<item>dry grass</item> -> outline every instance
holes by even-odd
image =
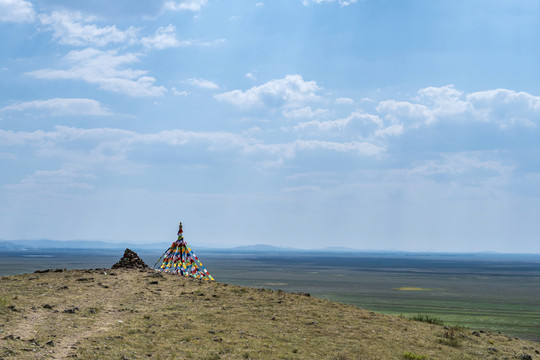
[[[374,313],[352,306],[285,292],[241,287],[223,283],[201,281],[152,272],[121,270],[74,270],[65,272],[53,272],[4,277],[0,281],[0,359],[7,359],[184,359],[342,359],[461,359],[498,358],[519,359],[524,353],[540,360],[537,343],[515,339],[502,334],[476,333],[469,329],[453,328]]]

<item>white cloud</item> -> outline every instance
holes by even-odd
[[[337,3],[342,7],[348,6],[352,4],[357,3],[357,0],[303,0],[303,4],[304,6],[308,6],[311,3],[319,4],[328,3]]]
[[[198,143],[206,143],[209,149],[226,148],[244,148],[254,143],[254,140],[240,135],[228,132],[201,132],[187,131],[176,129],[172,130],[168,130],[152,133],[139,133],[129,130],[109,128],[100,128],[88,129],[60,126],[56,126],[54,131],[47,131],[37,130],[32,132],[0,130],[0,143],[6,146],[17,146],[29,144],[39,147],[44,144],[48,145],[53,144],[65,144],[82,140],[89,141],[94,141],[97,146],[102,146],[106,144],[113,147],[119,151],[124,151],[130,149],[133,144],[153,144],[182,145]]]
[[[0,130],[0,142],[5,147],[25,147],[34,148],[38,157],[63,159],[64,167],[69,167],[85,173],[93,173],[99,170],[120,173],[132,173],[143,170],[147,165],[133,163],[128,156],[130,151],[147,145],[190,146],[195,148],[199,151],[220,152],[220,153],[229,151],[245,157],[249,161],[264,164],[281,165],[284,161],[294,158],[298,152],[325,151],[341,153],[349,153],[360,156],[376,156],[384,152],[385,148],[366,142],[351,141],[342,142],[319,140],[296,140],[286,143],[266,143],[251,136],[259,132],[252,132],[248,134],[237,134],[229,132],[203,132],[187,131],[178,129],[161,131],[153,133],[139,133],[129,130],[105,128],[85,129],[62,126],[56,126],[53,131],[38,130],[33,132]]]
[[[307,102],[314,101],[319,101],[320,97],[315,93],[321,89],[315,81],[304,81],[301,75],[288,75],[281,79],[272,80],[262,85],[255,86],[245,91],[235,90],[216,95],[215,98],[221,101],[228,102],[242,109],[248,109],[261,107],[278,108],[282,108],[298,107]]]
[[[354,100],[350,98],[344,97],[339,97],[341,98],[337,98],[335,101],[336,104],[340,104],[349,105],[354,104]]]
[[[247,78],[252,80],[256,80],[256,78],[253,73],[249,72],[245,74],[245,78],[246,76]]]
[[[35,17],[35,12],[32,3],[27,1],[21,0],[0,0],[0,22],[11,22],[18,23],[33,22]]]
[[[202,7],[206,6],[207,4],[207,0],[186,0],[182,1],[167,1],[164,6],[165,6],[165,9],[175,11],[183,11],[187,10],[196,12],[201,11]]]
[[[124,31],[118,30],[115,25],[110,26],[100,27],[94,24],[89,24],[96,19],[89,16],[84,16],[78,12],[54,11],[49,15],[43,14],[39,17],[41,22],[49,30],[54,31],[53,38],[62,44],[81,46],[93,45],[96,46],[105,46],[112,43],[123,43],[131,41],[136,38],[137,30],[131,27]]]
[[[379,102],[376,108],[378,113],[384,115],[384,118],[393,124],[407,123],[411,127],[417,127],[422,123],[428,124],[434,121],[433,111],[425,105],[412,103],[404,101],[387,100]]]
[[[64,191],[68,189],[91,190],[93,187],[88,181],[97,179],[96,175],[82,171],[78,168],[68,167],[55,170],[37,170],[32,174],[24,177],[18,184],[6,185],[4,187],[9,189],[25,191],[42,191],[44,188],[50,191]]]
[[[478,120],[497,123],[502,128],[506,128],[518,124],[529,126],[536,126],[540,113],[540,96],[534,96],[525,92],[519,92],[503,89],[491,90],[476,92],[467,95],[466,99],[471,112]]]
[[[91,99],[77,98],[52,98],[54,99],[42,100],[36,100],[18,103],[1,108],[0,111],[15,111],[38,110],[47,110],[53,115],[95,115],[99,116],[110,115],[112,114],[97,101]]]
[[[186,91],[181,91],[177,89],[174,87],[172,87],[171,90],[172,91],[174,95],[181,96],[186,96],[190,95],[190,92]]]
[[[313,110],[310,106],[307,106],[307,107],[291,109],[287,110],[287,109],[283,111],[283,115],[288,118],[313,118],[328,114],[329,110],[325,109],[321,109],[321,108]]]
[[[419,90],[417,98],[429,103],[435,104],[437,105],[453,103],[457,102],[463,96],[463,92],[456,90],[453,85],[448,85],[441,87],[429,87]]]
[[[261,143],[246,146],[243,151],[247,154],[251,154],[262,153],[275,156],[278,159],[268,163],[274,166],[281,166],[285,160],[294,158],[299,151],[311,151],[324,150],[342,153],[353,153],[362,156],[377,156],[384,152],[384,148],[368,142],[359,142],[355,141],[349,142],[338,142],[319,140],[306,140],[298,139],[292,142],[286,143],[265,144]]]
[[[124,66],[139,61],[141,54],[131,53],[120,54],[115,50],[103,51],[91,48],[86,49],[72,51],[64,57],[64,62],[69,66],[65,69],[44,69],[28,72],[27,75],[41,79],[62,79],[81,80],[91,84],[95,84],[104,90],[115,92],[137,97],[148,96],[162,96],[167,90],[162,86],[154,86],[155,78],[146,75],[146,71],[127,68]]]
[[[467,153],[442,154],[440,159],[420,162],[413,167],[410,171],[411,174],[432,175],[450,175],[452,176],[465,175],[473,173],[475,178],[509,176],[514,170],[516,166],[510,165],[505,165],[497,160],[487,160],[481,158],[491,155],[481,153],[469,152]]]
[[[141,43],[148,48],[163,49],[171,47],[176,47],[180,46],[180,42],[176,38],[176,29],[174,25],[170,24],[166,27],[161,27],[157,29],[154,35],[150,37],[145,37],[141,39]]]
[[[385,148],[366,142],[359,142],[355,141],[351,142],[335,142],[316,140],[296,140],[295,143],[299,149],[304,150],[318,149],[322,149],[331,150],[339,152],[355,152],[361,155],[367,155],[371,156],[378,155],[383,152],[384,152]]]
[[[203,79],[192,78],[184,81],[186,83],[193,86],[206,89],[218,89],[219,87],[217,84],[211,81]]]
[[[321,121],[315,120],[306,122],[302,122],[294,126],[293,129],[298,132],[313,134],[318,134],[335,135],[340,133],[344,135],[363,138],[378,137],[390,135],[398,135],[398,129],[394,128],[389,129],[389,126],[385,126],[383,121],[379,116],[360,112],[354,112],[344,118],[335,120]]]
[[[187,39],[179,41],[179,46],[187,47],[190,46],[208,47],[217,46],[226,42],[226,39],[222,38],[218,39],[217,39],[209,41],[204,40],[192,39]]]
[[[394,125],[402,125],[408,128],[415,128],[441,121],[478,121],[496,124],[502,129],[518,125],[531,127],[536,126],[540,115],[540,96],[535,96],[527,93],[504,89],[487,90],[465,94],[451,85],[442,87],[430,87],[419,90],[415,102],[388,100],[379,102],[376,108],[377,112]]]
[[[395,125],[391,125],[384,127],[382,127],[378,129],[373,133],[374,137],[381,137],[381,138],[393,136],[397,136],[401,135],[404,131],[404,126],[401,124],[393,124]]]

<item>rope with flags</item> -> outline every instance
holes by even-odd
[[[182,223],[180,221],[177,239],[158,260],[154,265],[153,268],[159,271],[186,276],[193,277],[199,279],[209,280],[213,281],[213,278],[204,267],[198,258],[193,252],[189,246],[184,240],[183,235]],[[156,265],[163,259],[163,260],[159,268],[156,269]]]

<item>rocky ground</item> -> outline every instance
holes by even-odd
[[[130,267],[128,263],[113,269],[75,270],[53,270],[39,273],[1,277],[0,282],[0,359],[290,359],[540,359],[540,344],[496,333],[487,333],[470,329],[438,325],[370,312],[356,307],[311,297],[306,294],[294,294],[278,291],[240,287],[217,282],[203,281],[155,272],[144,267]]]

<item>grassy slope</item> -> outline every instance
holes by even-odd
[[[205,282],[152,272],[117,270],[74,270],[65,272],[54,272],[3,277],[0,282],[0,359],[61,359],[68,358],[91,359],[250,359],[403,359],[407,353],[430,359],[461,359],[496,358],[520,359],[523,354],[529,354],[534,359],[540,359],[538,343],[520,340],[500,334],[480,333],[473,335],[471,329],[456,329],[379,314],[352,306],[284,292],[240,287],[217,282]],[[74,313],[63,312],[75,308]]]

